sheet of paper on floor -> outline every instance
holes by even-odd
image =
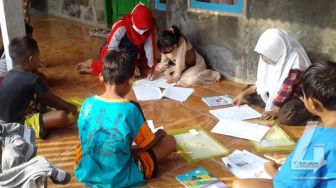
[[[160,88],[156,87],[149,86],[143,85],[139,85],[137,86],[133,86],[133,89],[136,97],[138,101],[156,100],[161,99],[163,96],[161,91]]]
[[[226,108],[219,109],[213,110],[208,111],[217,118],[220,119],[225,119],[240,120],[244,120],[257,118],[261,117],[261,114],[252,108],[247,105],[243,105],[241,106],[237,106]]]
[[[171,84],[168,84],[165,78],[163,77],[161,77],[155,80],[152,80],[152,81],[146,78],[145,79],[141,79],[135,82],[135,85],[144,85],[149,86],[158,87],[166,89],[166,88],[171,87],[176,85],[175,83]]]
[[[255,141],[260,142],[270,128],[270,127],[262,125],[260,125],[248,122],[236,120],[229,120],[221,119],[215,126],[211,131],[211,132],[220,134],[227,135],[244,139],[252,140]]]
[[[156,133],[159,129],[163,129],[163,126],[161,126],[157,128],[155,128],[154,121],[152,120],[147,120],[147,124],[153,133]],[[133,146],[137,145],[133,140],[132,145]]]
[[[233,153],[226,157],[223,157],[222,160],[226,166],[227,166],[234,175],[240,179],[258,178],[267,179],[271,179],[270,175],[265,171],[264,167],[264,163],[269,162],[269,161],[258,156],[245,150],[241,151],[236,149]]]
[[[187,100],[190,95],[194,92],[194,89],[190,88],[174,87],[169,87],[163,91],[163,95],[168,98],[181,102],[183,102]]]
[[[153,133],[156,133],[158,131],[156,130],[163,129],[163,126],[161,126],[157,128],[156,129],[153,121],[154,120],[147,120],[147,124]]]

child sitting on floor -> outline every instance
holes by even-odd
[[[295,125],[304,123],[312,116],[306,108],[300,98],[302,95],[302,89],[301,82],[302,72],[306,70],[311,64],[311,63],[304,49],[300,43],[286,31],[274,28],[275,29],[268,29],[261,35],[255,48],[255,50],[260,56],[258,65],[257,78],[255,86],[250,87],[242,92],[234,99],[233,104],[239,105],[243,102],[245,97],[249,96],[257,93],[265,104],[265,110],[262,116],[263,119],[271,119],[278,118],[279,123],[287,125]],[[250,103],[254,103],[253,101],[249,101]]]
[[[303,187],[336,187],[336,169],[335,165],[336,161],[336,145],[334,139],[336,136],[336,64],[332,62],[318,62],[307,69],[303,77],[303,88],[304,96],[303,100],[306,107],[311,113],[321,118],[320,127],[313,128],[305,132],[299,140],[295,149],[288,157],[285,163],[278,170],[273,163],[265,163],[265,170],[275,179],[271,180],[240,180],[233,183],[234,188],[247,188],[261,187],[265,188],[270,187],[283,188],[292,187],[290,188]]]
[[[75,174],[78,180],[88,186],[93,187],[134,187],[144,184],[146,179],[155,178],[158,173],[158,162],[162,162],[167,156],[176,150],[176,143],[174,137],[167,135],[165,131],[160,129],[154,134],[148,126],[139,104],[123,98],[130,92],[134,75],[135,65],[124,50],[122,51],[111,51],[105,57],[103,63],[103,69],[99,79],[105,83],[105,93],[100,96],[94,96],[89,98],[84,101],[78,120],[78,128],[81,146],[81,150],[77,151]],[[136,142],[137,148],[132,148],[132,141]]]
[[[37,138],[43,138],[46,134],[46,130],[54,128],[62,127],[69,124],[67,116],[67,113],[77,113],[77,107],[52,94],[40,77],[32,72],[36,69],[39,62],[39,49],[37,43],[34,39],[27,37],[17,37],[10,42],[9,47],[9,53],[13,62],[13,69],[9,71],[5,77],[1,86],[0,87],[0,104],[1,108],[0,113],[0,120],[9,123],[17,122],[33,128]],[[32,105],[36,101],[42,104],[57,109],[57,110],[44,113],[41,112],[37,113],[33,112]]]
[[[166,77],[168,83],[176,83],[179,85],[187,87],[193,86],[197,86],[209,84],[220,80],[221,76],[219,72],[211,70],[206,68],[205,62],[203,58],[192,46],[190,42],[182,35],[180,31],[177,27],[173,25],[168,30],[163,31],[157,42],[157,45],[161,52],[161,63],[158,64],[153,75],[149,78],[152,80],[156,79],[162,74]]]

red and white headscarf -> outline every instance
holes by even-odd
[[[136,45],[140,45],[144,43],[149,36],[153,34],[155,35],[156,25],[155,20],[152,15],[150,11],[147,7],[140,3],[140,4],[136,5],[132,12],[122,18],[124,22],[124,26],[126,27],[126,32],[129,39],[132,43]],[[133,25],[134,24],[136,28],[143,29],[148,29],[145,33],[141,34],[134,30]]]

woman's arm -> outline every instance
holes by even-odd
[[[244,90],[233,99],[233,105],[237,105],[238,106],[242,104],[243,102],[244,104],[244,97],[248,95],[250,95],[254,93],[256,93],[256,86],[251,86]]]

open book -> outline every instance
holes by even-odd
[[[161,88],[151,86],[143,85],[135,85],[137,86],[133,86],[133,89],[135,94],[138,101],[157,100],[166,97],[177,101],[182,102],[186,101],[190,95],[194,92],[194,89],[190,88],[174,87],[170,87],[166,88],[162,93],[160,89]]]

